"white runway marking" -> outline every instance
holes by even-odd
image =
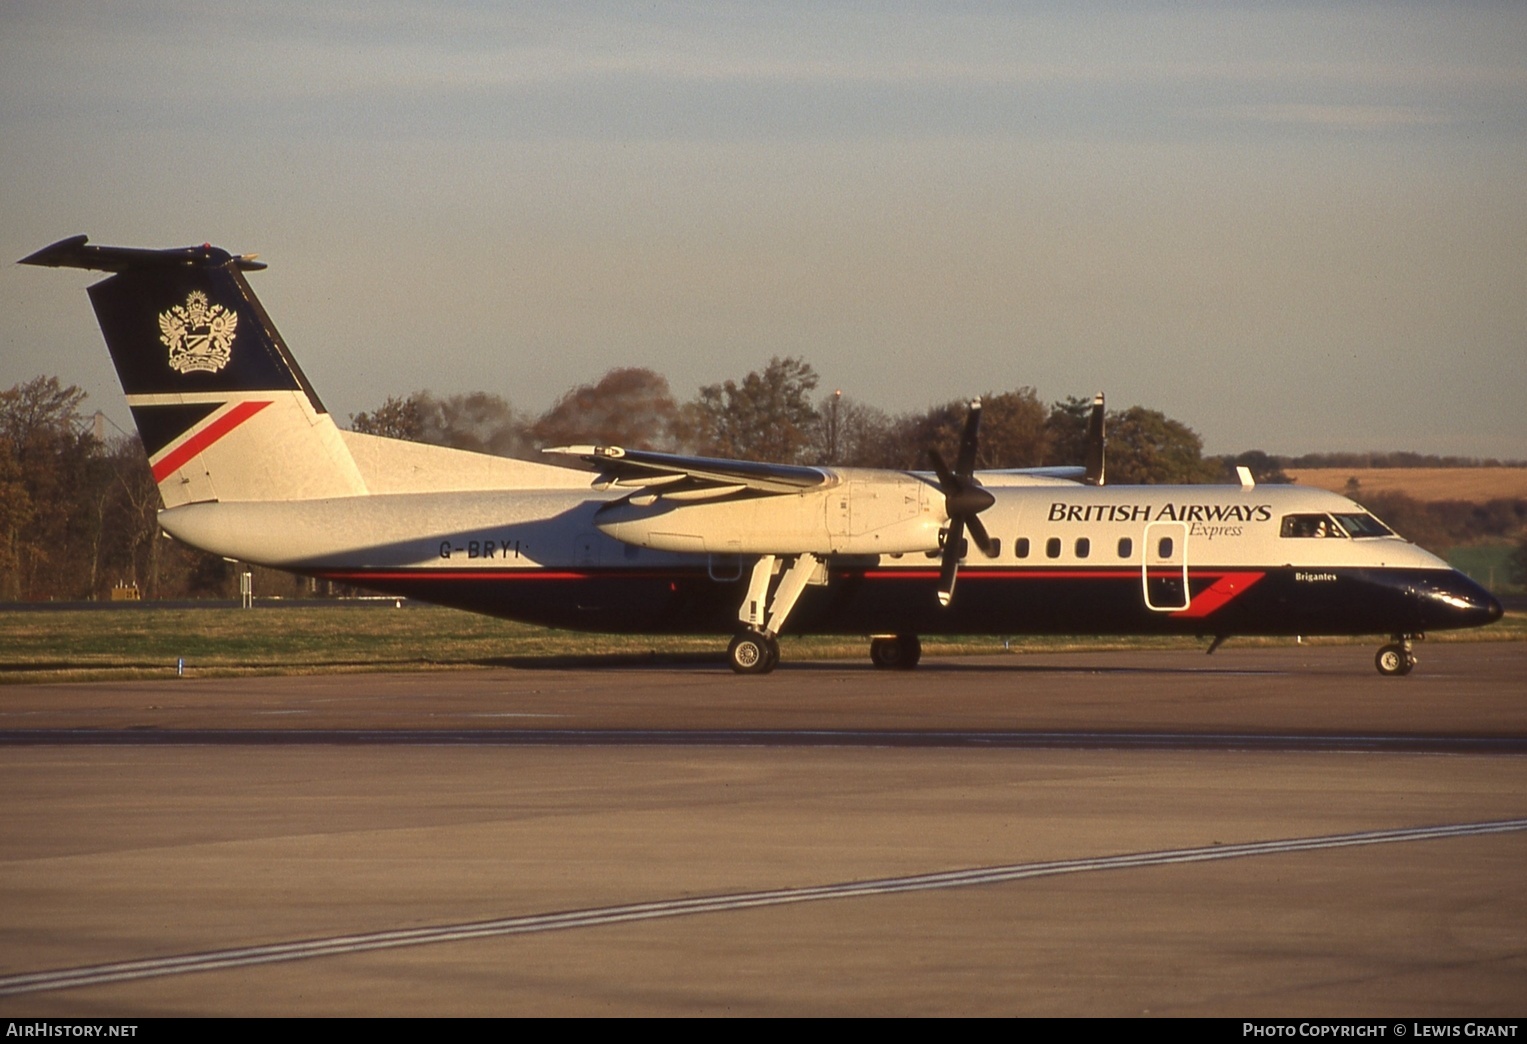
[[[0,977],[0,996],[55,990],[148,978],[411,946],[568,929],[787,904],[989,884],[1083,872],[1179,864],[1337,848],[1474,836],[1527,830],[1527,819],[1377,831],[958,870],[875,880],[631,904],[459,924],[357,934]]]

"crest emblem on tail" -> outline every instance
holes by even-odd
[[[239,316],[222,305],[209,303],[207,295],[200,291],[192,291],[183,305],[177,305],[159,314],[161,341],[169,350],[168,364],[178,372],[184,374],[192,371],[217,372],[228,364]]]

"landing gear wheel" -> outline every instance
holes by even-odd
[[[872,662],[877,668],[886,669],[909,670],[914,669],[920,660],[921,646],[918,637],[914,635],[903,635],[887,638],[876,638],[871,641],[870,654]]]
[[[777,666],[779,659],[778,643],[771,637],[755,632],[745,632],[734,637],[728,648],[729,663],[734,672],[741,674],[767,674]]]
[[[1416,657],[1401,645],[1393,644],[1380,647],[1375,658],[1375,664],[1378,672],[1386,676],[1401,676],[1409,674],[1416,664]]]

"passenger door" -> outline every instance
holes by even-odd
[[[1143,539],[1141,566],[1144,601],[1148,609],[1161,612],[1179,611],[1187,608],[1191,598],[1188,581],[1187,544],[1188,528],[1185,522],[1156,522],[1146,526]]]

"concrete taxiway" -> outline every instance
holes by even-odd
[[[789,665],[767,678],[738,678],[718,667],[533,670],[3,687],[0,697],[0,1015],[724,1013],[910,1013],[1322,1015],[1522,1015],[1527,1007],[1527,830],[1362,840],[1336,847],[1236,850],[1236,845],[1527,818],[1527,644],[1426,645],[1410,678],[1380,679],[1361,647],[1223,649],[1211,658],[1189,653],[1084,654],[936,661],[905,675],[848,663]],[[225,957],[92,986],[20,980],[26,974],[399,932],[422,934],[381,950],[328,944],[318,956],[248,965]],[[985,868],[1050,867],[956,886],[831,892],[804,902],[718,902],[698,911],[673,904]],[[509,920],[529,928],[467,937],[451,927]],[[650,920],[593,914],[661,906]],[[543,920],[568,911],[591,911],[576,924]]]

